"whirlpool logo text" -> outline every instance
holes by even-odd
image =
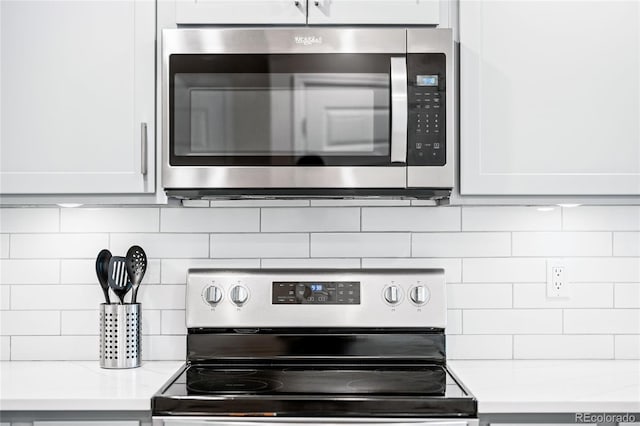
[[[295,36],[294,39],[296,44],[299,44],[307,46],[317,44],[322,44],[322,37],[314,36]]]

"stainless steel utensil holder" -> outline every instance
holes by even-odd
[[[122,369],[139,367],[141,363],[141,304],[108,304],[102,303],[100,307],[100,353],[99,357],[100,367],[111,369]]]

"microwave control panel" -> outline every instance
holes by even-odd
[[[446,61],[444,53],[427,53],[423,54],[407,54],[408,85],[408,136],[407,165],[412,166],[444,166],[446,162]]]

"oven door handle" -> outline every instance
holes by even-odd
[[[407,152],[408,98],[408,83],[406,57],[391,57],[391,155],[391,163],[406,163]]]

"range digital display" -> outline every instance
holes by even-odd
[[[317,304],[336,305],[334,304],[355,305],[360,304],[360,282],[296,282],[272,282],[272,304]]]

